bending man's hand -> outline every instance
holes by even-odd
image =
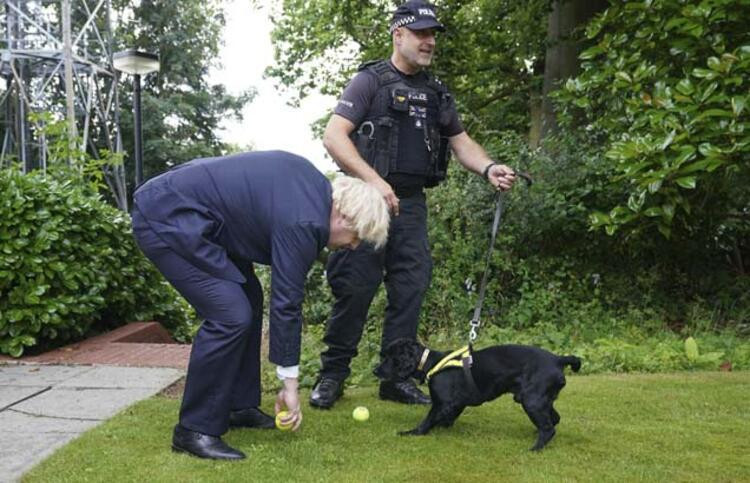
[[[371,183],[383,196],[388,206],[390,211],[394,216],[398,216],[399,212],[399,199],[396,195],[389,183],[381,178],[371,181]]]
[[[487,176],[490,183],[497,189],[504,191],[509,190],[512,186],[516,179],[515,172],[508,166],[501,164],[495,164],[489,168]]]
[[[275,413],[277,414],[283,410],[286,410],[288,414],[287,417],[282,419],[281,424],[286,425],[293,424],[292,431],[296,431],[300,427],[302,420],[302,415],[298,390],[298,379],[294,378],[284,378],[283,385],[277,396],[275,403]]]

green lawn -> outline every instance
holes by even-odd
[[[671,374],[570,376],[556,406],[562,417],[556,437],[541,454],[529,452],[536,434],[522,410],[508,395],[477,408],[468,408],[451,429],[437,429],[425,437],[398,437],[395,432],[414,427],[426,412],[426,407],[411,407],[378,401],[375,387],[350,389],[332,411],[319,411],[305,407],[303,428],[296,434],[277,431],[234,430],[226,435],[227,442],[249,454],[243,462],[212,462],[170,452],[170,439],[178,408],[178,401],[159,396],[138,404],[60,450],[24,477],[24,481],[261,481],[278,482],[301,481],[368,482],[391,481],[458,482],[487,481],[693,481],[697,482],[750,481],[750,372],[719,373],[703,372]],[[370,408],[370,420],[360,424],[351,418],[351,410],[359,404]],[[271,408],[272,395],[264,397],[264,408]]]

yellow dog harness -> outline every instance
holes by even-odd
[[[429,381],[430,377],[441,370],[451,367],[463,368],[464,364],[463,360],[467,358],[470,366],[471,362],[471,355],[469,346],[467,345],[450,353],[438,362],[426,375],[426,380]]]
[[[452,352],[443,358],[432,368],[426,374],[425,379],[429,382],[430,377],[445,369],[454,367],[462,369],[464,374],[469,394],[469,400],[471,405],[480,405],[484,400],[475,382],[471,372],[473,362],[472,349],[471,345],[468,345]],[[425,349],[419,365],[418,370],[421,370],[426,361],[429,350]]]

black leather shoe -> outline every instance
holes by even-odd
[[[229,446],[222,441],[220,437],[212,436],[186,429],[178,424],[174,428],[172,444],[173,451],[178,452],[183,452],[200,458],[222,460],[238,460],[246,458],[245,454]]]
[[[325,409],[330,409],[343,393],[343,381],[339,381],[335,379],[327,377],[321,377],[311,393],[310,400],[310,406]]]
[[[413,381],[408,380],[401,382],[384,381],[380,383],[379,394],[380,399],[394,401],[406,404],[431,404],[431,399],[419,390]]]
[[[275,419],[263,412],[258,408],[248,408],[231,412],[229,416],[229,423],[230,427],[244,427],[249,428],[272,429],[275,427]]]

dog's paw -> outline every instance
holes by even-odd
[[[415,429],[412,430],[404,431],[400,431],[396,433],[400,436],[409,436],[418,435],[418,434]]]
[[[550,431],[544,431],[540,432],[537,440],[534,446],[530,450],[535,452],[540,451],[545,448],[545,447],[553,437],[554,437],[555,433],[554,429]]]

